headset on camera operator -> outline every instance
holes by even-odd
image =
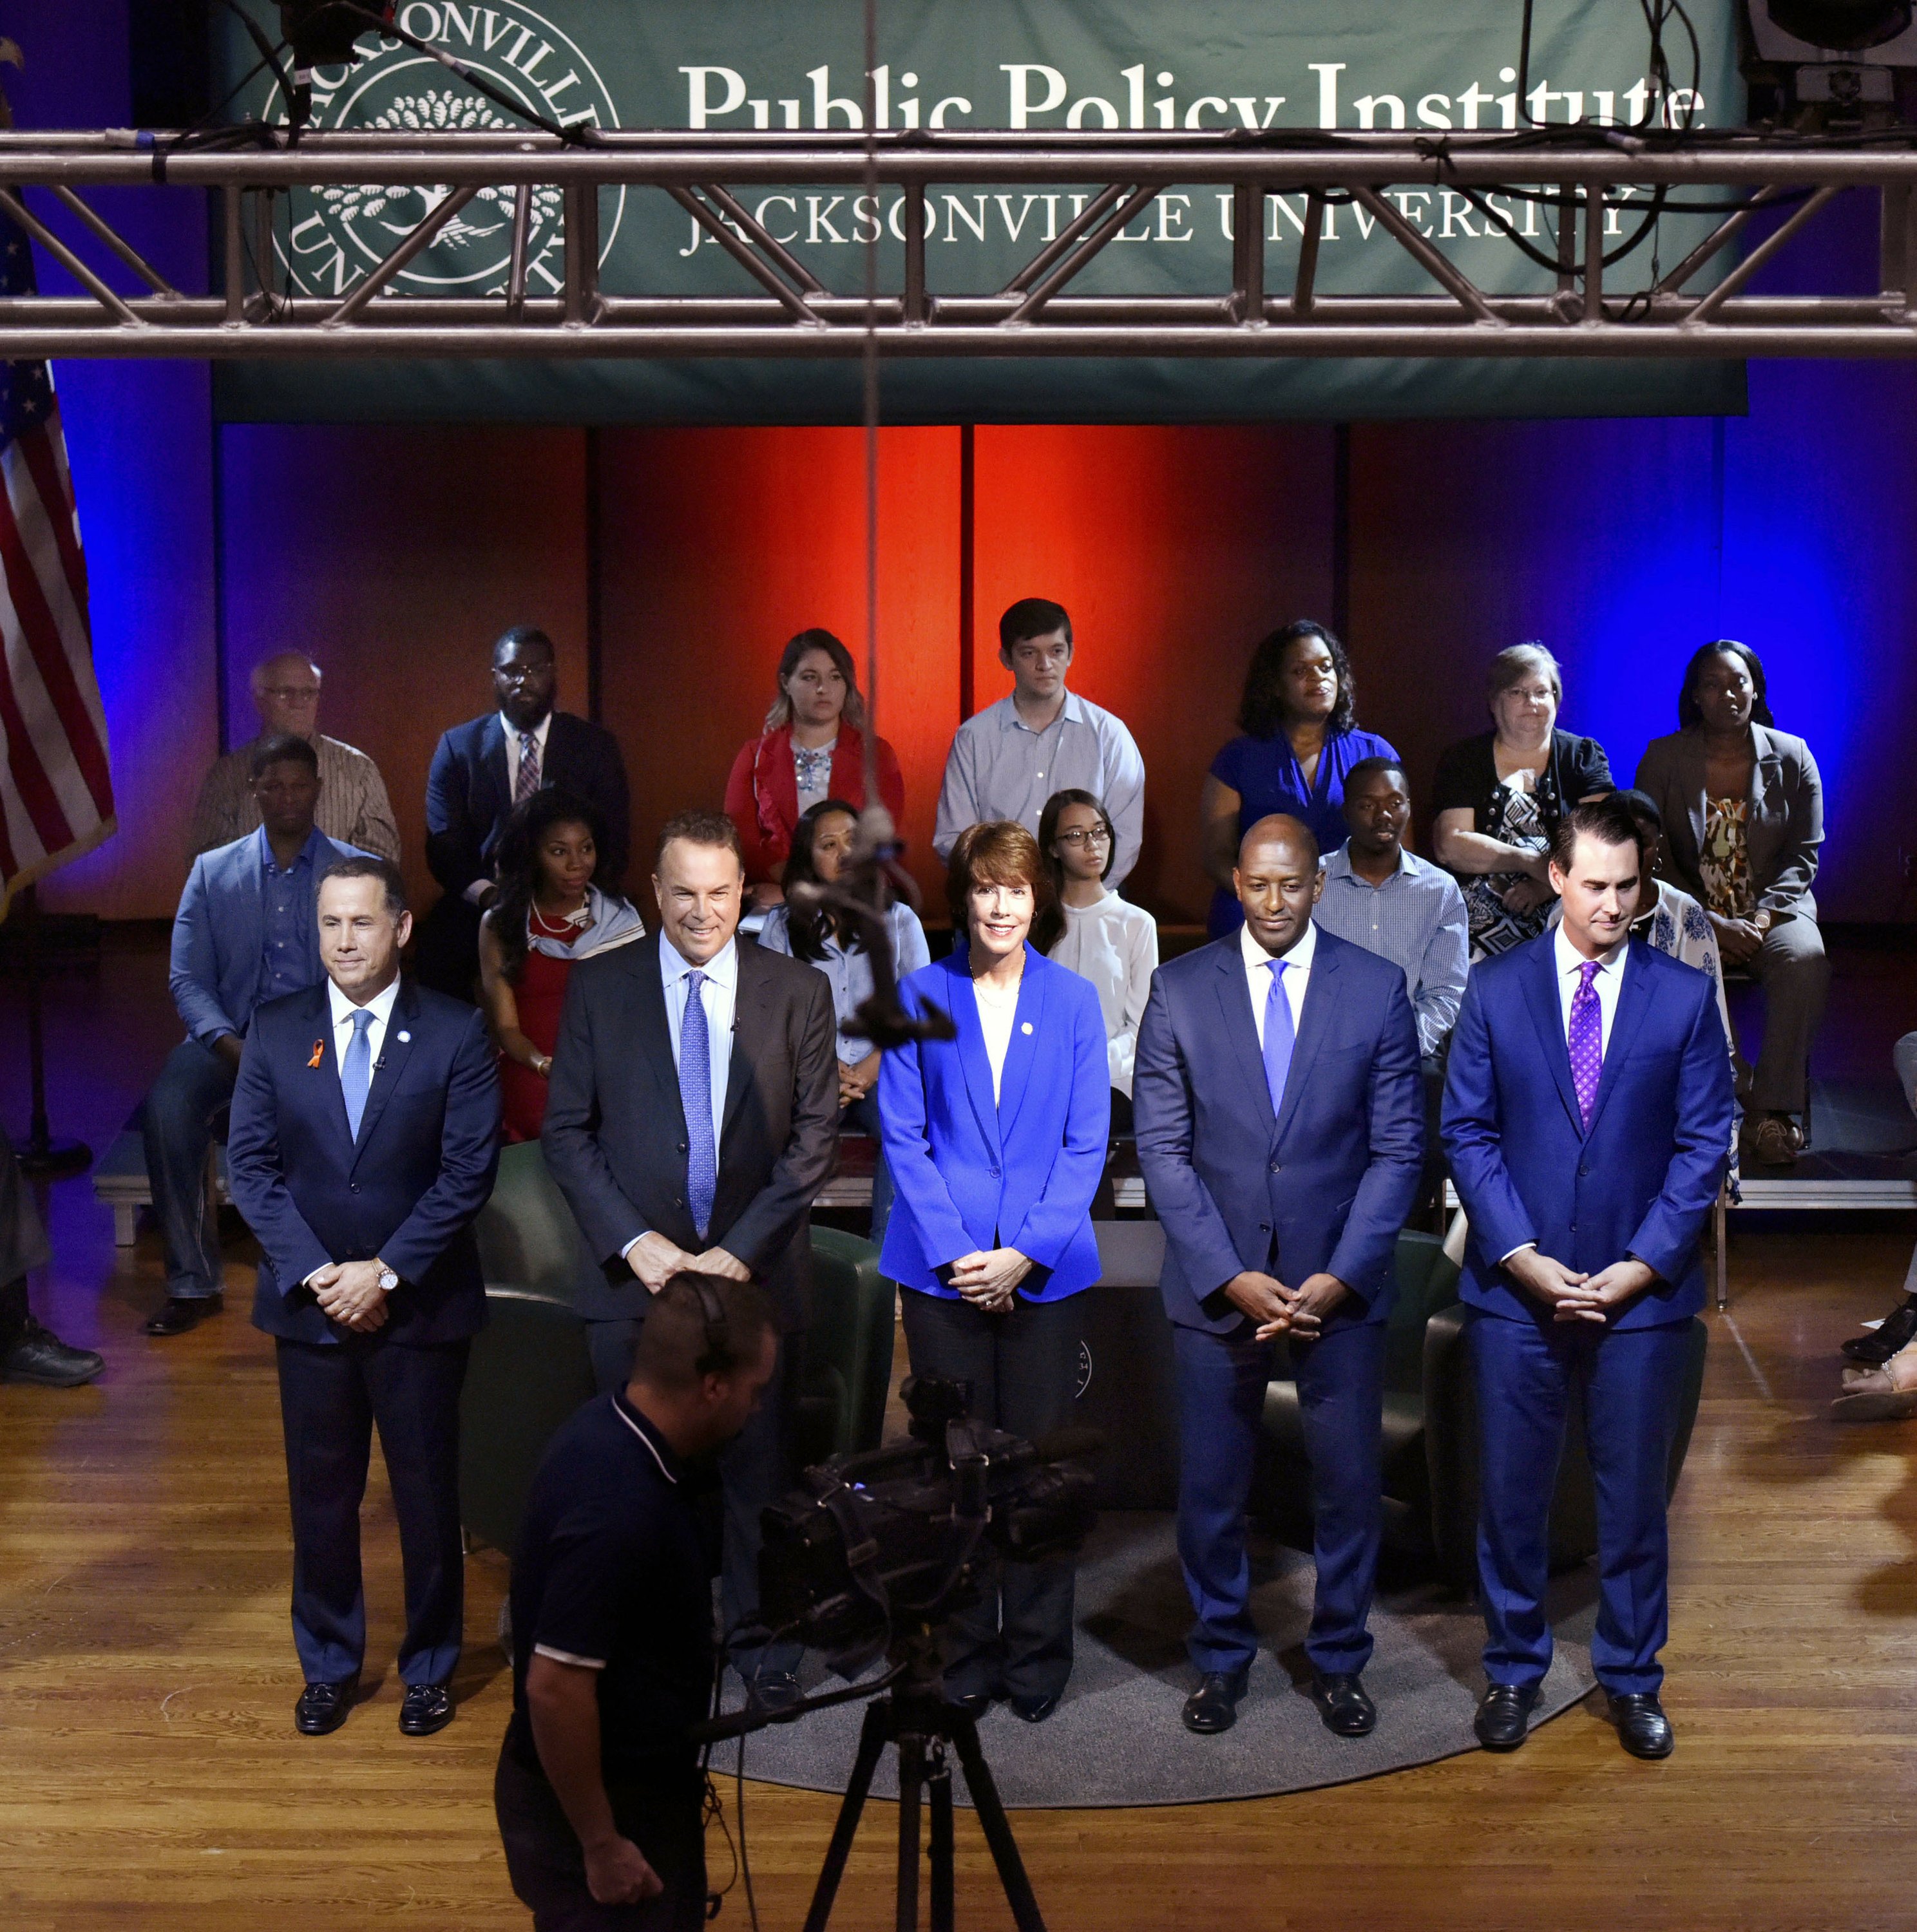
[[[772,1303],[756,1285],[687,1270],[674,1276],[654,1298],[641,1332],[630,1384],[584,1406],[557,1432],[534,1478],[513,1563],[514,1711],[497,1768],[495,1804],[512,1886],[540,1932],[691,1932],[705,1917],[702,1768],[690,1727],[707,1716],[716,1675],[711,1579],[717,1566],[688,1465],[713,1454],[743,1429],[774,1372],[779,1343]]]

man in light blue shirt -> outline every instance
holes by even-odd
[[[1345,779],[1343,812],[1350,835],[1345,845],[1328,856],[1315,919],[1324,928],[1398,964],[1405,973],[1418,1033],[1426,1098],[1426,1160],[1417,1206],[1420,1213],[1432,1203],[1444,1174],[1438,1126],[1447,1049],[1465,988],[1468,958],[1468,916],[1460,889],[1448,873],[1405,850],[1402,842],[1411,813],[1408,782],[1402,767],[1381,757],[1354,764]]]
[[[1136,864],[1142,843],[1144,767],[1135,742],[1122,720],[1065,688],[1074,649],[1071,622],[1063,607],[1048,599],[1029,598],[1014,602],[999,620],[1000,660],[1015,677],[1014,692],[962,724],[949,752],[936,816],[933,846],[946,862],[960,834],[975,824],[1005,820],[1022,824],[1035,836],[1045,802],[1059,790],[1083,789],[1101,802],[1116,833],[1114,854],[1104,884],[1115,891]]]
[[[173,926],[170,988],[189,1036],[173,1051],[140,1112],[149,1184],[167,1258],[167,1303],[145,1326],[150,1336],[182,1334],[224,1306],[216,1204],[205,1183],[208,1151],[233,1094],[245,1035],[260,1004],[316,984],[324,975],[319,951],[317,907],[319,877],[336,860],[364,854],[318,832],[314,821],[320,791],[316,752],[306,740],[285,734],[263,740],[252,758],[252,795],[262,816],[260,829],[195,860]]]

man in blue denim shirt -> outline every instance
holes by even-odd
[[[323,976],[317,924],[317,882],[328,866],[358,850],[326,838],[314,825],[320,785],[314,748],[304,739],[282,735],[263,740],[251,760],[251,786],[263,820],[259,830],[196,859],[173,926],[170,987],[189,1036],[172,1053],[144,1102],[141,1118],[149,1178],[166,1252],[168,1300],[145,1327],[155,1336],[182,1334],[224,1306],[215,1202],[206,1184],[206,1155],[232,1096],[244,1036],[258,1005],[314,984]]]

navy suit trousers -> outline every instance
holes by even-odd
[[[1552,1658],[1552,1638],[1543,1603],[1548,1574],[1549,1518],[1573,1384],[1581,1389],[1597,1508],[1601,1596],[1591,1653],[1598,1682],[1617,1694],[1656,1694],[1663,1678],[1658,1655],[1668,1634],[1667,1481],[1688,1352],[1690,1321],[1620,1330],[1588,1323],[1555,1323],[1541,1307],[1535,1320],[1519,1320],[1472,1310],[1468,1329],[1477,1388],[1481,1438],[1480,1590],[1488,1634],[1483,1663],[1490,1682],[1527,1687],[1543,1678]]]
[[[1257,1342],[1250,1321],[1223,1335],[1182,1325],[1173,1328],[1179,1397],[1182,1449],[1177,1533],[1181,1561],[1197,1621],[1187,1641],[1192,1660],[1201,1672],[1233,1672],[1249,1665],[1257,1648],[1251,1612],[1245,1515],[1257,1456],[1266,1388],[1275,1370],[1277,1344]],[[1318,1341],[1291,1344],[1311,1476],[1318,1583],[1306,1651],[1315,1669],[1327,1673],[1362,1672],[1373,1648],[1366,1627],[1381,1540],[1382,1397],[1385,1325],[1335,1321]]]
[[[458,1498],[458,1407],[470,1344],[465,1340],[428,1347],[401,1346],[357,1336],[331,1346],[278,1339],[277,1352],[295,1538],[292,1622],[302,1670],[308,1682],[338,1682],[358,1674],[364,1659],[365,1623],[359,1522],[369,1464],[371,1428],[377,1421],[395,1504],[403,1558],[407,1622],[398,1661],[401,1680],[409,1685],[449,1681],[460,1655],[463,1616],[463,1560]]]

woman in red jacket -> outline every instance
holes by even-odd
[[[863,807],[868,802],[866,784],[866,716],[850,653],[837,637],[822,628],[809,628],[794,636],[783,649],[777,671],[778,692],[761,735],[741,747],[729,778],[724,808],[740,832],[747,878],[761,906],[780,903],[782,876],[794,829],[802,812],[831,796]],[[896,822],[903,815],[903,782],[898,760],[889,742],[873,740],[880,798]]]

